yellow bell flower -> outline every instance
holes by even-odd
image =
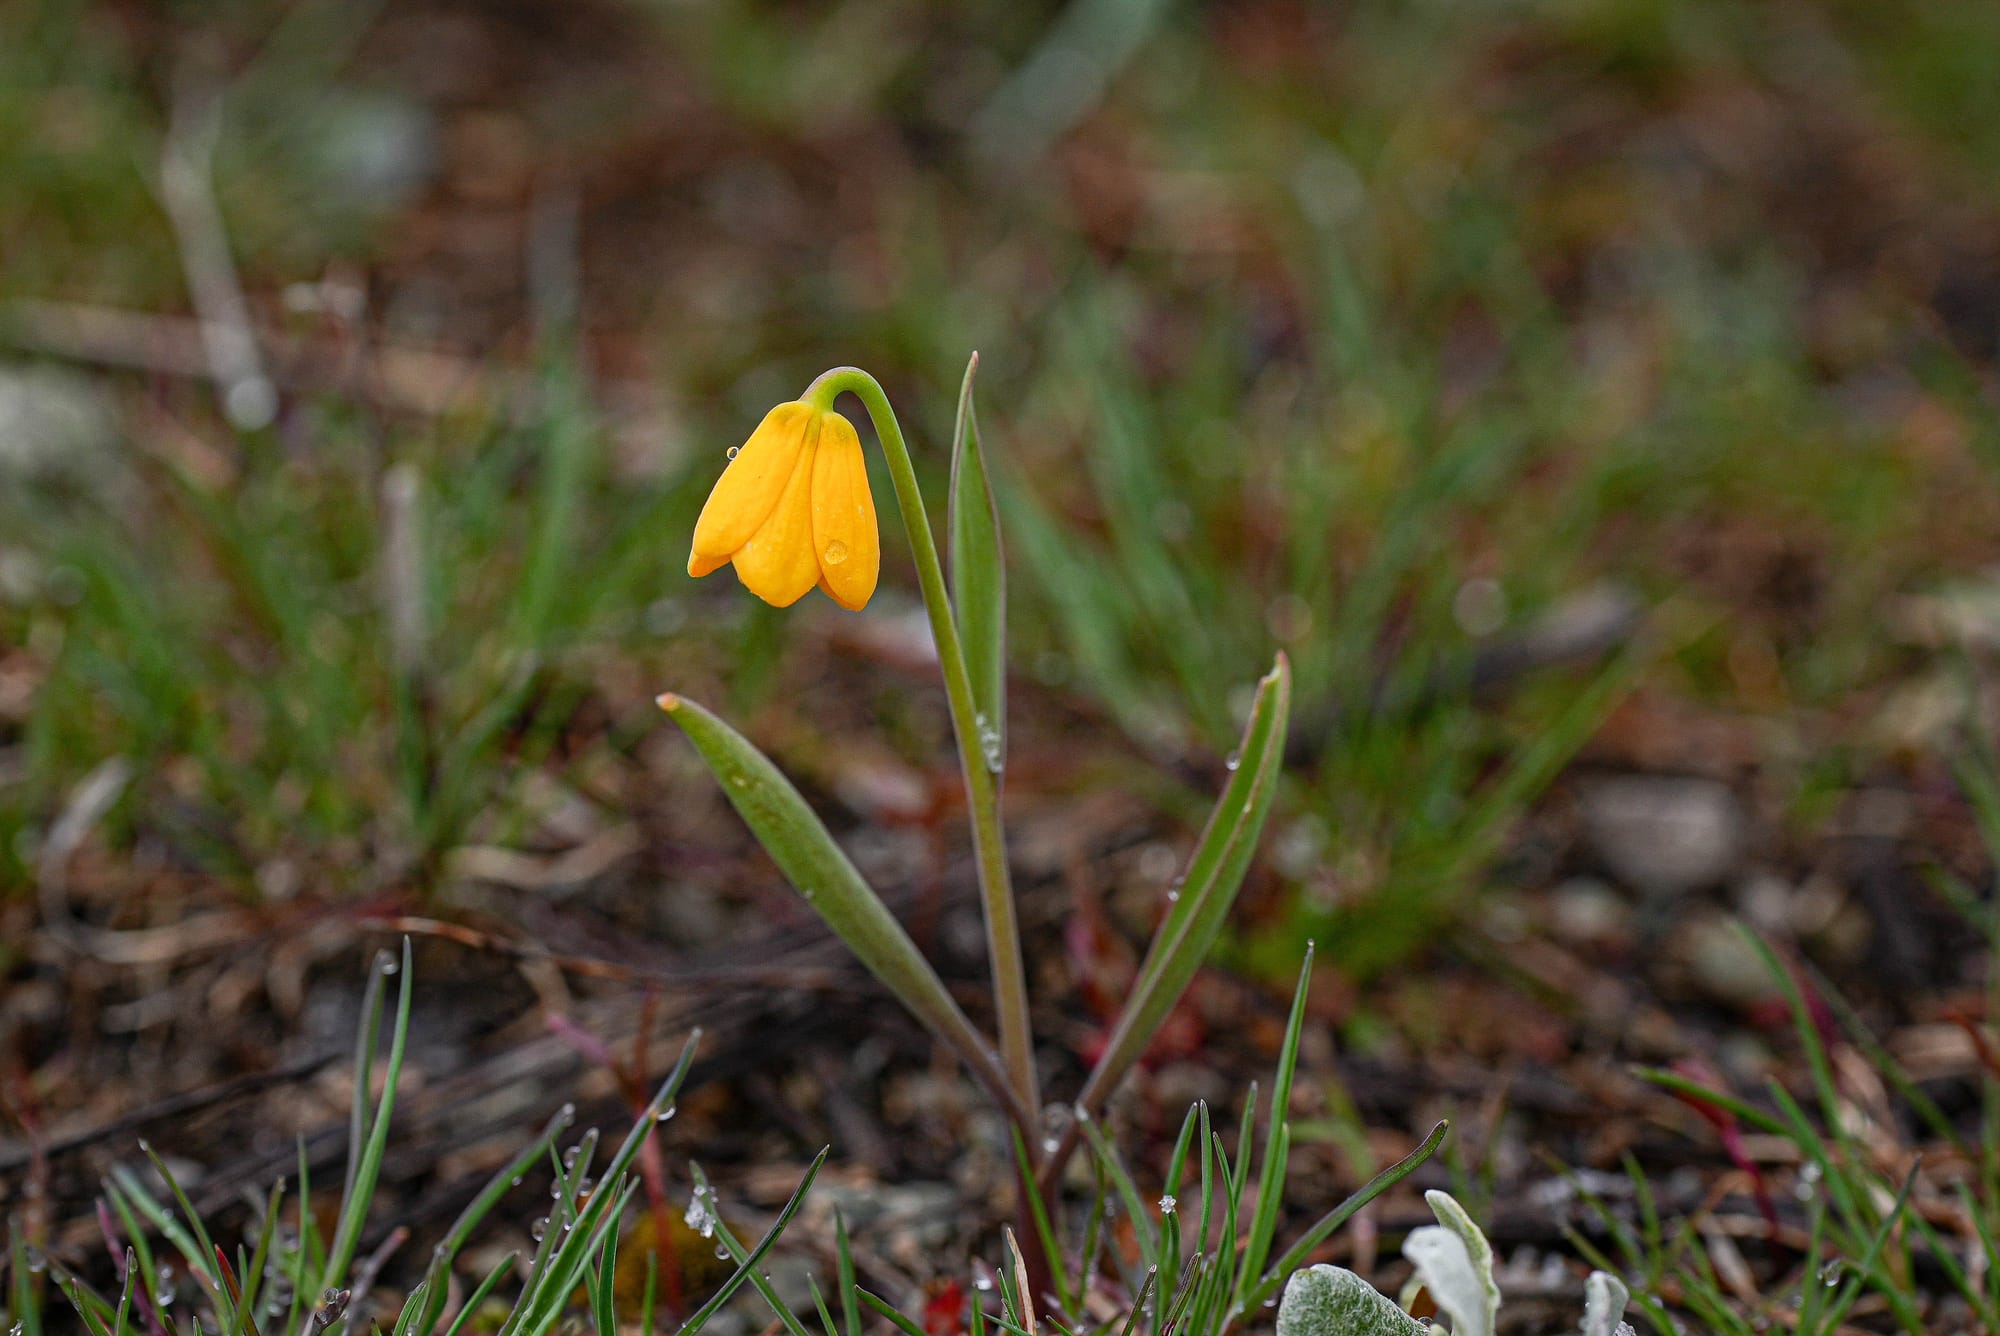
[[[879,532],[863,454],[855,427],[843,415],[797,400],[775,406],[726,466],[697,519],[688,569],[697,578],[732,562],[743,585],[773,606],[788,607],[816,585],[841,606],[855,612],[864,607],[877,586],[880,558]]]

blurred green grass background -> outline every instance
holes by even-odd
[[[1888,627],[1893,606],[2000,561],[1993,370],[2000,343],[2000,8],[1910,1],[1183,4],[1130,0],[1014,5],[675,3],[23,3],[0,57],[0,502],[0,880],[26,888],[69,794],[110,757],[132,767],[106,831],[111,848],[162,875],[217,879],[241,894],[362,894],[435,884],[455,846],[532,839],[547,775],[614,806],[589,772],[648,731],[647,689],[726,679],[745,707],[827,647],[728,587],[684,577],[685,533],[727,445],[832,362],[875,370],[921,439],[935,482],[962,359],[974,347],[1012,557],[1015,674],[1091,700],[1138,753],[1216,755],[1275,642],[1296,658],[1303,732],[1274,862],[1289,893],[1252,933],[1283,964],[1310,933],[1356,970],[1394,965],[1488,882],[1519,818],[1633,692],[1665,692],[1744,719],[1768,757],[1797,757],[1800,801],[1908,744],[1873,727],[1886,695],[1924,666]],[[234,432],[196,375],[182,250],[155,183],[164,151],[208,109],[215,119],[213,194],[283,398],[273,426]],[[1641,614],[1605,652],[1475,692],[1481,647],[1605,588]]]

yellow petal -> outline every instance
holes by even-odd
[[[704,574],[730,559],[768,521],[805,456],[809,427],[815,414],[803,402],[788,402],[773,408],[728,464],[706,502],[695,526],[689,569],[691,574]]]
[[[856,612],[867,604],[877,585],[880,560],[879,531],[863,453],[855,428],[844,416],[829,412],[823,420],[814,462],[811,494],[812,540],[822,588],[842,607]]]
[[[819,578],[819,568],[813,546],[811,492],[817,430],[808,431],[806,447],[777,501],[763,523],[734,554],[734,564],[741,582],[760,598],[777,607],[788,607],[812,589]]]

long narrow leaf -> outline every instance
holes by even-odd
[[[780,1237],[802,1204],[816,1176],[829,1154],[830,1146],[819,1152],[809,1166],[796,1189],[780,1212],[770,1228],[726,1281],[680,1329],[684,1336],[694,1336],[752,1274]],[[871,1298],[863,1291],[863,1298]]]
[[[763,1298],[789,1336],[812,1336],[809,1331],[778,1292],[769,1277],[753,1267],[747,1273],[747,1279]],[[713,1228],[715,1237],[728,1257],[740,1267],[750,1260],[748,1251],[729,1228],[719,1210],[714,1213]],[[713,1202],[713,1191],[705,1175],[696,1164],[690,1162],[689,1169],[697,1196],[706,1196]]]
[[[1235,1308],[1238,1313],[1252,1311],[1265,1300],[1275,1295],[1287,1277],[1301,1266],[1314,1248],[1369,1202],[1411,1173],[1433,1154],[1449,1130],[1449,1123],[1441,1121],[1414,1151],[1379,1173],[1313,1225],[1270,1267],[1261,1280]]]
[[[1243,1253],[1236,1281],[1237,1295],[1252,1281],[1261,1276],[1275,1228],[1285,1169],[1281,1140],[1288,1144],[1288,1110],[1313,962],[1314,946],[1309,942],[1298,979],[1281,1048],[1269,1115],[1270,1123],[1260,1177],[1260,1187],[1249,1238]]]
[[[881,1315],[889,1320],[907,1336],[927,1336],[923,1328],[875,1294],[863,1288],[857,1290],[858,1297]]]
[[[57,1267],[51,1271],[53,1281],[83,1322],[89,1336],[124,1336],[108,1327],[98,1308],[109,1309],[63,1268]],[[27,1296],[26,1279],[31,1274],[22,1255],[26,1244],[17,1235],[14,1239],[15,1267],[12,1284],[16,1292],[13,1309],[18,1315],[10,1331],[25,1336],[41,1336],[40,1314],[34,1299]]]
[[[625,1202],[637,1184],[624,1182],[626,1172],[660,1117],[671,1105],[691,1066],[701,1038],[699,1029],[692,1031],[675,1066],[654,1095],[604,1169],[601,1184],[580,1211],[575,1211],[581,1171],[597,1138],[595,1131],[585,1134],[574,1166],[559,1165],[556,1189],[560,1195],[530,1268],[531,1282],[500,1334],[542,1332],[567,1300],[588,1261],[595,1255],[605,1230],[615,1228]],[[561,1240],[551,1253],[551,1240]]]
[[[1290,667],[1285,655],[1280,652],[1271,672],[1260,681],[1232,775],[1195,850],[1172,909],[1156,935],[1114,1033],[1079,1097],[1079,1106],[1096,1111],[1150,1042],[1208,954],[1239,890],[1270,808],[1281,764],[1290,702]]]
[[[1006,1106],[1019,1125],[1033,1125],[1032,1111],[1021,1109],[987,1041],[972,1025],[903,928],[856,869],[791,782],[762,752],[718,717],[695,702],[668,693],[658,703],[693,742],[731,802],[786,877],[863,965],[915,1016],[958,1053],[972,1071]]]
[[[368,974],[353,1063],[353,1088],[350,1104],[350,1123],[342,1202],[351,1199],[363,1159],[363,1153],[370,1127],[369,1078],[376,1056],[386,988],[387,973],[379,968],[371,968]]]
[[[175,1238],[189,1264],[190,1274],[207,1288],[225,1314],[233,1309],[233,1304],[225,1305],[225,1293],[215,1261],[217,1254],[204,1222],[169,1168],[148,1142],[141,1140],[140,1147],[168,1187],[191,1231],[191,1235],[168,1235]]]
[[[463,1211],[444,1239],[434,1250],[426,1276],[429,1287],[426,1309],[417,1325],[418,1331],[431,1332],[442,1316],[448,1297],[446,1280],[457,1254],[478,1224],[562,1134],[574,1119],[574,1107],[566,1105],[545,1126],[541,1134],[491,1177],[483,1189]]]
[[[604,1247],[597,1259],[595,1277],[590,1289],[592,1315],[599,1336],[618,1336],[615,1308],[614,1284],[617,1259],[618,1229],[614,1227],[609,1230]]]
[[[128,1172],[118,1167],[113,1170],[111,1178],[103,1181],[104,1192],[125,1231],[129,1253],[135,1254],[141,1280],[141,1307],[148,1306],[152,1295],[157,1294],[157,1268],[150,1245],[136,1215],[136,1202],[127,1199]],[[137,1192],[135,1183],[131,1190]]]
[[[1058,1305],[1066,1315],[1078,1311],[1068,1277],[1068,1268],[1063,1265],[1063,1254],[1047,1205],[1035,1182],[1033,1171],[1025,1141],[1018,1127],[1011,1129],[1021,1186],[1044,1256],[1049,1260],[1052,1280]]]
[[[852,1254],[851,1241],[841,1213],[835,1208],[835,1223],[837,1277],[841,1292],[843,1308],[844,1336],[861,1336],[861,1329],[855,1267]],[[829,1327],[829,1336],[835,1335]]]
[[[343,1282],[360,1241],[362,1227],[375,1191],[404,1058],[413,992],[410,941],[403,939],[400,963],[401,980],[381,1096],[369,1125],[359,1165],[350,1167],[349,1193],[343,1200],[334,1241],[329,1249],[325,1279],[328,1284]],[[364,1098],[371,1073],[363,1069],[355,1071],[353,1079],[363,1087],[357,1098]],[[384,967],[376,972],[378,976],[392,972]]]
[[[968,363],[959,398],[953,442],[947,527],[951,600],[979,722],[979,743],[989,767],[997,772],[1005,755],[1005,575],[997,508],[983,454],[972,392],[979,359],[975,352]]]
[[[513,1266],[518,1257],[518,1252],[510,1251],[494,1266],[466,1300],[457,1313],[444,1336],[456,1336],[478,1314],[483,1303]]]
[[[257,1308],[267,1270],[267,1261],[274,1241],[285,1187],[281,1182],[274,1185],[268,1193],[254,1252],[243,1267],[243,1293],[238,1302],[238,1317],[253,1335],[259,1330],[253,1316]]]
[[[1097,1124],[1096,1119],[1080,1114],[1078,1124],[1124,1203],[1128,1218],[1139,1241],[1141,1257],[1156,1262],[1159,1251],[1158,1233],[1130,1172],[1122,1162],[1114,1142]]]
[[[840,1329],[827,1305],[816,1279],[810,1271],[806,1275],[809,1292],[825,1336],[837,1336]]]

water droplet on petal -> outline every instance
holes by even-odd
[[[733,460],[737,457],[741,447],[739,446],[732,446],[727,449],[726,455],[729,460]]]
[[[822,554],[823,564],[830,566],[840,565],[848,559],[849,549],[845,543],[836,539],[827,544]]]

